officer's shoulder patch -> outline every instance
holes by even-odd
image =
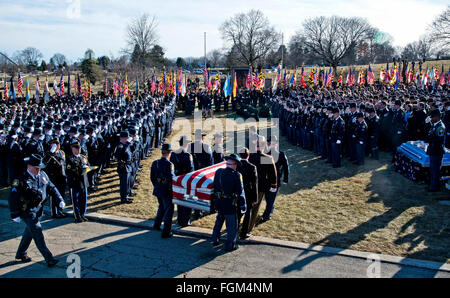
[[[12,187],[16,188],[17,187],[18,187],[20,183],[18,179],[14,179],[12,183]]]
[[[444,127],[440,127],[437,132],[438,134],[438,136],[444,136],[445,132],[445,131]]]
[[[67,169],[71,169],[71,165],[69,163],[67,166]]]

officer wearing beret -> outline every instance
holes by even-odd
[[[67,182],[66,173],[66,160],[65,153],[60,148],[60,142],[58,137],[53,137],[48,143],[49,149],[44,159],[49,178],[54,184],[63,198],[64,198],[65,191]],[[64,213],[62,212],[62,208],[59,207],[58,200],[57,196],[52,196],[50,202],[51,212],[52,218],[61,218],[65,217]]]
[[[121,203],[131,203],[134,201],[129,197],[130,189],[130,181],[131,179],[133,158],[132,153],[130,149],[130,143],[131,139],[128,131],[122,131],[120,134],[120,142],[116,148],[115,155],[118,162],[117,167],[117,171],[119,175],[120,185],[120,193]]]
[[[58,206],[63,209],[65,205],[63,199],[55,186],[50,180],[45,172],[40,169],[46,168],[40,156],[34,154],[26,159],[27,169],[19,178],[14,179],[9,199],[9,205],[12,219],[16,222],[24,221],[26,227],[17,251],[15,259],[24,262],[30,262],[31,258],[27,256],[27,249],[33,239],[38,249],[43,256],[48,266],[52,267],[58,262],[46,246],[40,220],[43,213],[43,207],[47,197],[47,193],[58,198]]]
[[[241,161],[236,154],[232,154],[229,156],[225,157],[227,164],[227,168],[217,170],[214,177],[214,197],[213,208],[218,212],[213,230],[212,238],[213,246],[219,245],[220,237],[220,232],[224,222],[226,223],[227,236],[227,240],[225,244],[225,251],[231,251],[238,248],[237,241],[238,218],[237,214],[238,212],[244,214],[247,208],[246,203],[242,175],[236,170]]]
[[[440,170],[443,156],[445,152],[444,141],[446,130],[445,126],[441,120],[441,115],[439,110],[433,110],[430,114],[432,126],[425,140],[429,144],[426,152],[430,157],[430,185],[428,191],[431,192],[436,192],[440,190]]]
[[[81,150],[80,140],[74,139],[71,144],[72,154],[68,157],[66,171],[67,175],[68,185],[70,192],[74,214],[75,222],[80,223],[88,220],[85,216],[87,206],[87,188],[89,187],[87,173],[90,169],[88,159],[85,155],[80,154]]]
[[[332,154],[332,160],[333,168],[337,168],[341,167],[341,154],[342,142],[344,137],[345,129],[345,124],[344,120],[340,116],[340,112],[339,108],[335,107],[332,111],[333,115],[333,122],[331,127],[330,138]]]
[[[187,148],[189,144],[188,136],[182,136],[179,141],[180,148],[172,153],[170,157],[170,162],[172,162],[174,166],[175,176],[178,176],[189,173],[194,171],[194,167],[193,158],[191,154],[187,152]],[[190,216],[193,209],[178,205],[177,208],[177,222],[179,226],[184,227],[190,225]]]
[[[164,143],[161,148],[162,154],[161,159],[154,161],[151,167],[151,181],[154,187],[153,194],[157,197],[159,205],[153,228],[156,230],[160,230],[161,223],[164,222],[164,225],[161,236],[163,238],[169,238],[173,236],[173,233],[171,232],[172,220],[174,210],[172,188],[172,179],[175,177],[174,166],[170,161],[172,150],[170,144]]]

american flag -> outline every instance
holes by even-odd
[[[18,77],[18,92],[21,96],[23,93],[22,89],[23,85],[23,81],[21,76],[19,72]]]
[[[108,86],[108,80],[106,76],[104,86],[104,90],[105,96],[107,94]]]
[[[214,177],[217,170],[226,168],[226,162],[222,162],[206,168],[200,169],[190,173],[174,177],[172,181],[173,203],[178,205],[209,212],[210,210],[210,204],[214,189]]]
[[[57,82],[56,78],[54,78],[53,85],[53,89],[55,93],[55,95],[59,94],[57,92]]]
[[[64,96],[64,87],[63,74],[61,74],[60,83],[60,96]]]
[[[369,66],[368,72],[367,76],[368,84],[374,84],[374,74],[372,70],[370,64]]]
[[[252,75],[250,69],[249,70],[247,78],[246,85],[247,89],[251,89],[252,83]]]
[[[9,94],[8,83],[5,75],[4,80],[4,95],[5,99],[8,99],[9,98]]]
[[[37,76],[35,89],[36,93],[36,99],[39,99],[40,93],[39,95],[40,91],[40,83],[39,76],[38,78]]]

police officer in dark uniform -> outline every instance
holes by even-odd
[[[356,142],[356,156],[357,160],[354,164],[360,165],[364,165],[365,152],[365,148],[367,140],[367,133],[368,127],[364,119],[364,115],[362,112],[358,112],[356,115],[357,122],[354,130]]]
[[[337,168],[341,167],[341,156],[342,142],[344,137],[345,129],[345,124],[344,120],[340,116],[340,111],[338,107],[334,107],[332,111],[333,115],[333,122],[331,128],[330,136],[332,160],[333,168]]]
[[[31,258],[27,256],[27,249],[33,239],[38,249],[45,259],[48,266],[53,268],[58,262],[46,246],[40,220],[43,213],[43,207],[47,197],[47,193],[57,197],[59,202],[59,207],[64,208],[64,202],[56,187],[50,180],[45,172],[41,170],[45,167],[40,156],[34,154],[26,159],[27,169],[19,178],[13,181],[9,201],[9,205],[12,219],[16,222],[24,221],[26,227],[16,254],[16,260],[24,262],[30,262]]]
[[[428,191],[431,192],[436,192],[440,190],[440,170],[443,156],[445,152],[444,145],[444,141],[446,130],[445,126],[441,120],[441,115],[439,110],[433,110],[430,114],[432,126],[425,141],[429,144],[426,152],[430,157],[430,185]]]
[[[237,172],[237,168],[240,163],[239,157],[235,154],[231,154],[230,156],[225,157],[227,164],[227,168],[217,170],[214,177],[214,200],[213,205],[218,214],[217,215],[212,237],[213,246],[218,246],[220,239],[220,232],[224,222],[226,223],[227,236],[227,240],[225,244],[225,251],[231,251],[238,248],[237,241],[238,219],[238,212],[244,214],[247,208],[246,203],[243,184],[243,179],[241,174]]]
[[[33,133],[33,137],[30,141],[27,146],[27,153],[30,154],[39,154],[42,158],[45,154],[42,141],[43,143],[44,136],[41,129],[40,128],[36,128]]]
[[[249,150],[246,148],[244,148],[239,151],[240,163],[237,170],[242,175],[247,208],[242,225],[240,233],[240,239],[246,239],[252,236],[248,233],[250,225],[250,221],[252,214],[252,206],[257,202],[258,196],[258,183],[257,170],[256,166],[252,164],[248,161],[249,155]],[[241,212],[239,215],[238,222],[240,222],[243,214]]]
[[[117,159],[118,163],[117,167],[117,171],[119,175],[120,185],[120,193],[121,203],[132,203],[133,201],[128,195],[130,190],[129,189],[132,170],[132,165],[133,159],[132,154],[130,150],[130,137],[128,131],[122,131],[120,134],[120,142],[116,148],[115,155],[116,160]]]
[[[450,101],[446,101],[448,102],[445,102],[444,107],[445,108],[444,115],[442,120],[447,130],[446,132],[445,143],[445,147],[450,149],[450,130],[448,129],[450,126]]]
[[[170,157],[170,162],[172,162],[174,166],[175,176],[178,176],[192,172],[194,169],[193,158],[191,154],[187,152],[187,148],[189,144],[188,136],[182,136],[179,141],[180,148],[172,153]],[[180,227],[185,227],[190,225],[190,218],[192,210],[193,209],[178,205],[177,208],[177,222]]]
[[[170,162],[170,158],[172,151],[170,144],[166,143],[162,145],[162,155],[161,159],[154,161],[151,167],[151,181],[154,187],[153,194],[158,198],[159,207],[154,222],[153,229],[157,230],[161,230],[160,226],[163,221],[164,223],[161,236],[163,238],[169,238],[173,236],[171,230],[172,222],[172,218],[174,210],[172,190],[172,180],[175,175],[174,170],[174,165]]]
[[[67,159],[67,164],[66,171],[67,175],[68,185],[70,192],[74,214],[75,222],[79,223],[87,221],[85,215],[87,207],[87,190],[89,186],[88,181],[87,173],[90,169],[87,157],[81,154],[81,147],[80,140],[74,139],[71,144],[72,153]]]
[[[374,108],[371,107],[366,110],[369,114],[369,116],[367,120],[368,130],[367,134],[368,136],[368,145],[370,149],[370,152],[373,158],[377,160],[379,159],[379,151],[378,146],[379,134],[380,126],[379,121],[379,117],[377,116]]]
[[[212,151],[213,161],[215,165],[224,161],[224,157],[223,138],[223,134],[219,132],[214,134],[214,140],[215,142],[212,148],[213,153]]]
[[[272,156],[275,163],[277,180],[277,188],[275,192],[269,192],[269,194],[266,198],[266,208],[262,216],[262,221],[264,222],[270,220],[274,207],[276,196],[281,185],[280,183],[287,184],[289,180],[289,164],[288,159],[286,155],[283,151],[279,151],[279,144],[277,136],[269,136],[268,141],[269,150],[266,155]]]
[[[405,131],[405,127],[406,123],[404,111],[401,108],[402,102],[399,100],[395,100],[393,111],[392,122],[392,127],[391,125],[392,133],[392,143],[394,155],[396,151],[398,146],[400,146],[403,142],[403,136]]]
[[[56,187],[63,198],[64,198],[65,191],[67,182],[66,173],[66,160],[65,153],[60,148],[60,142],[58,137],[53,137],[53,139],[48,142],[49,149],[44,159],[46,166],[47,171],[50,179]],[[59,198],[56,196],[51,196],[50,204],[51,210],[51,214],[53,218],[64,218],[65,216],[58,204]]]

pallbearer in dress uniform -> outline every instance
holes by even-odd
[[[174,170],[174,166],[170,161],[172,150],[170,144],[166,143],[162,145],[162,155],[161,159],[154,161],[151,167],[151,181],[154,187],[153,194],[157,197],[159,205],[153,228],[156,230],[160,230],[161,223],[164,222],[164,225],[161,236],[163,238],[168,238],[173,236],[171,230],[172,222],[172,218],[174,210],[172,190],[172,180],[175,175]]]
[[[46,168],[48,175],[50,179],[56,187],[64,200],[64,196],[67,182],[66,171],[66,157],[64,152],[60,148],[60,143],[59,138],[55,136],[48,142],[49,150],[45,156],[44,161],[46,164]],[[64,213],[62,212],[62,208],[59,207],[59,198],[56,196],[51,196],[50,203],[51,210],[51,214],[53,218],[61,218],[65,217]]]
[[[217,170],[214,177],[214,207],[218,214],[217,215],[212,237],[213,246],[219,245],[220,235],[220,231],[224,222],[226,223],[227,235],[227,240],[225,244],[225,251],[231,251],[238,248],[237,241],[238,217],[238,213],[244,214],[247,208],[245,198],[242,175],[237,170],[238,164],[240,164],[240,160],[238,156],[232,153],[230,156],[225,157],[227,164],[227,168]]]
[[[432,126],[427,137],[425,141],[429,143],[426,154],[430,156],[430,185],[428,191],[431,192],[436,192],[440,190],[440,170],[443,156],[445,152],[444,141],[446,130],[445,126],[441,120],[441,115],[439,110],[433,110],[430,114]]]

